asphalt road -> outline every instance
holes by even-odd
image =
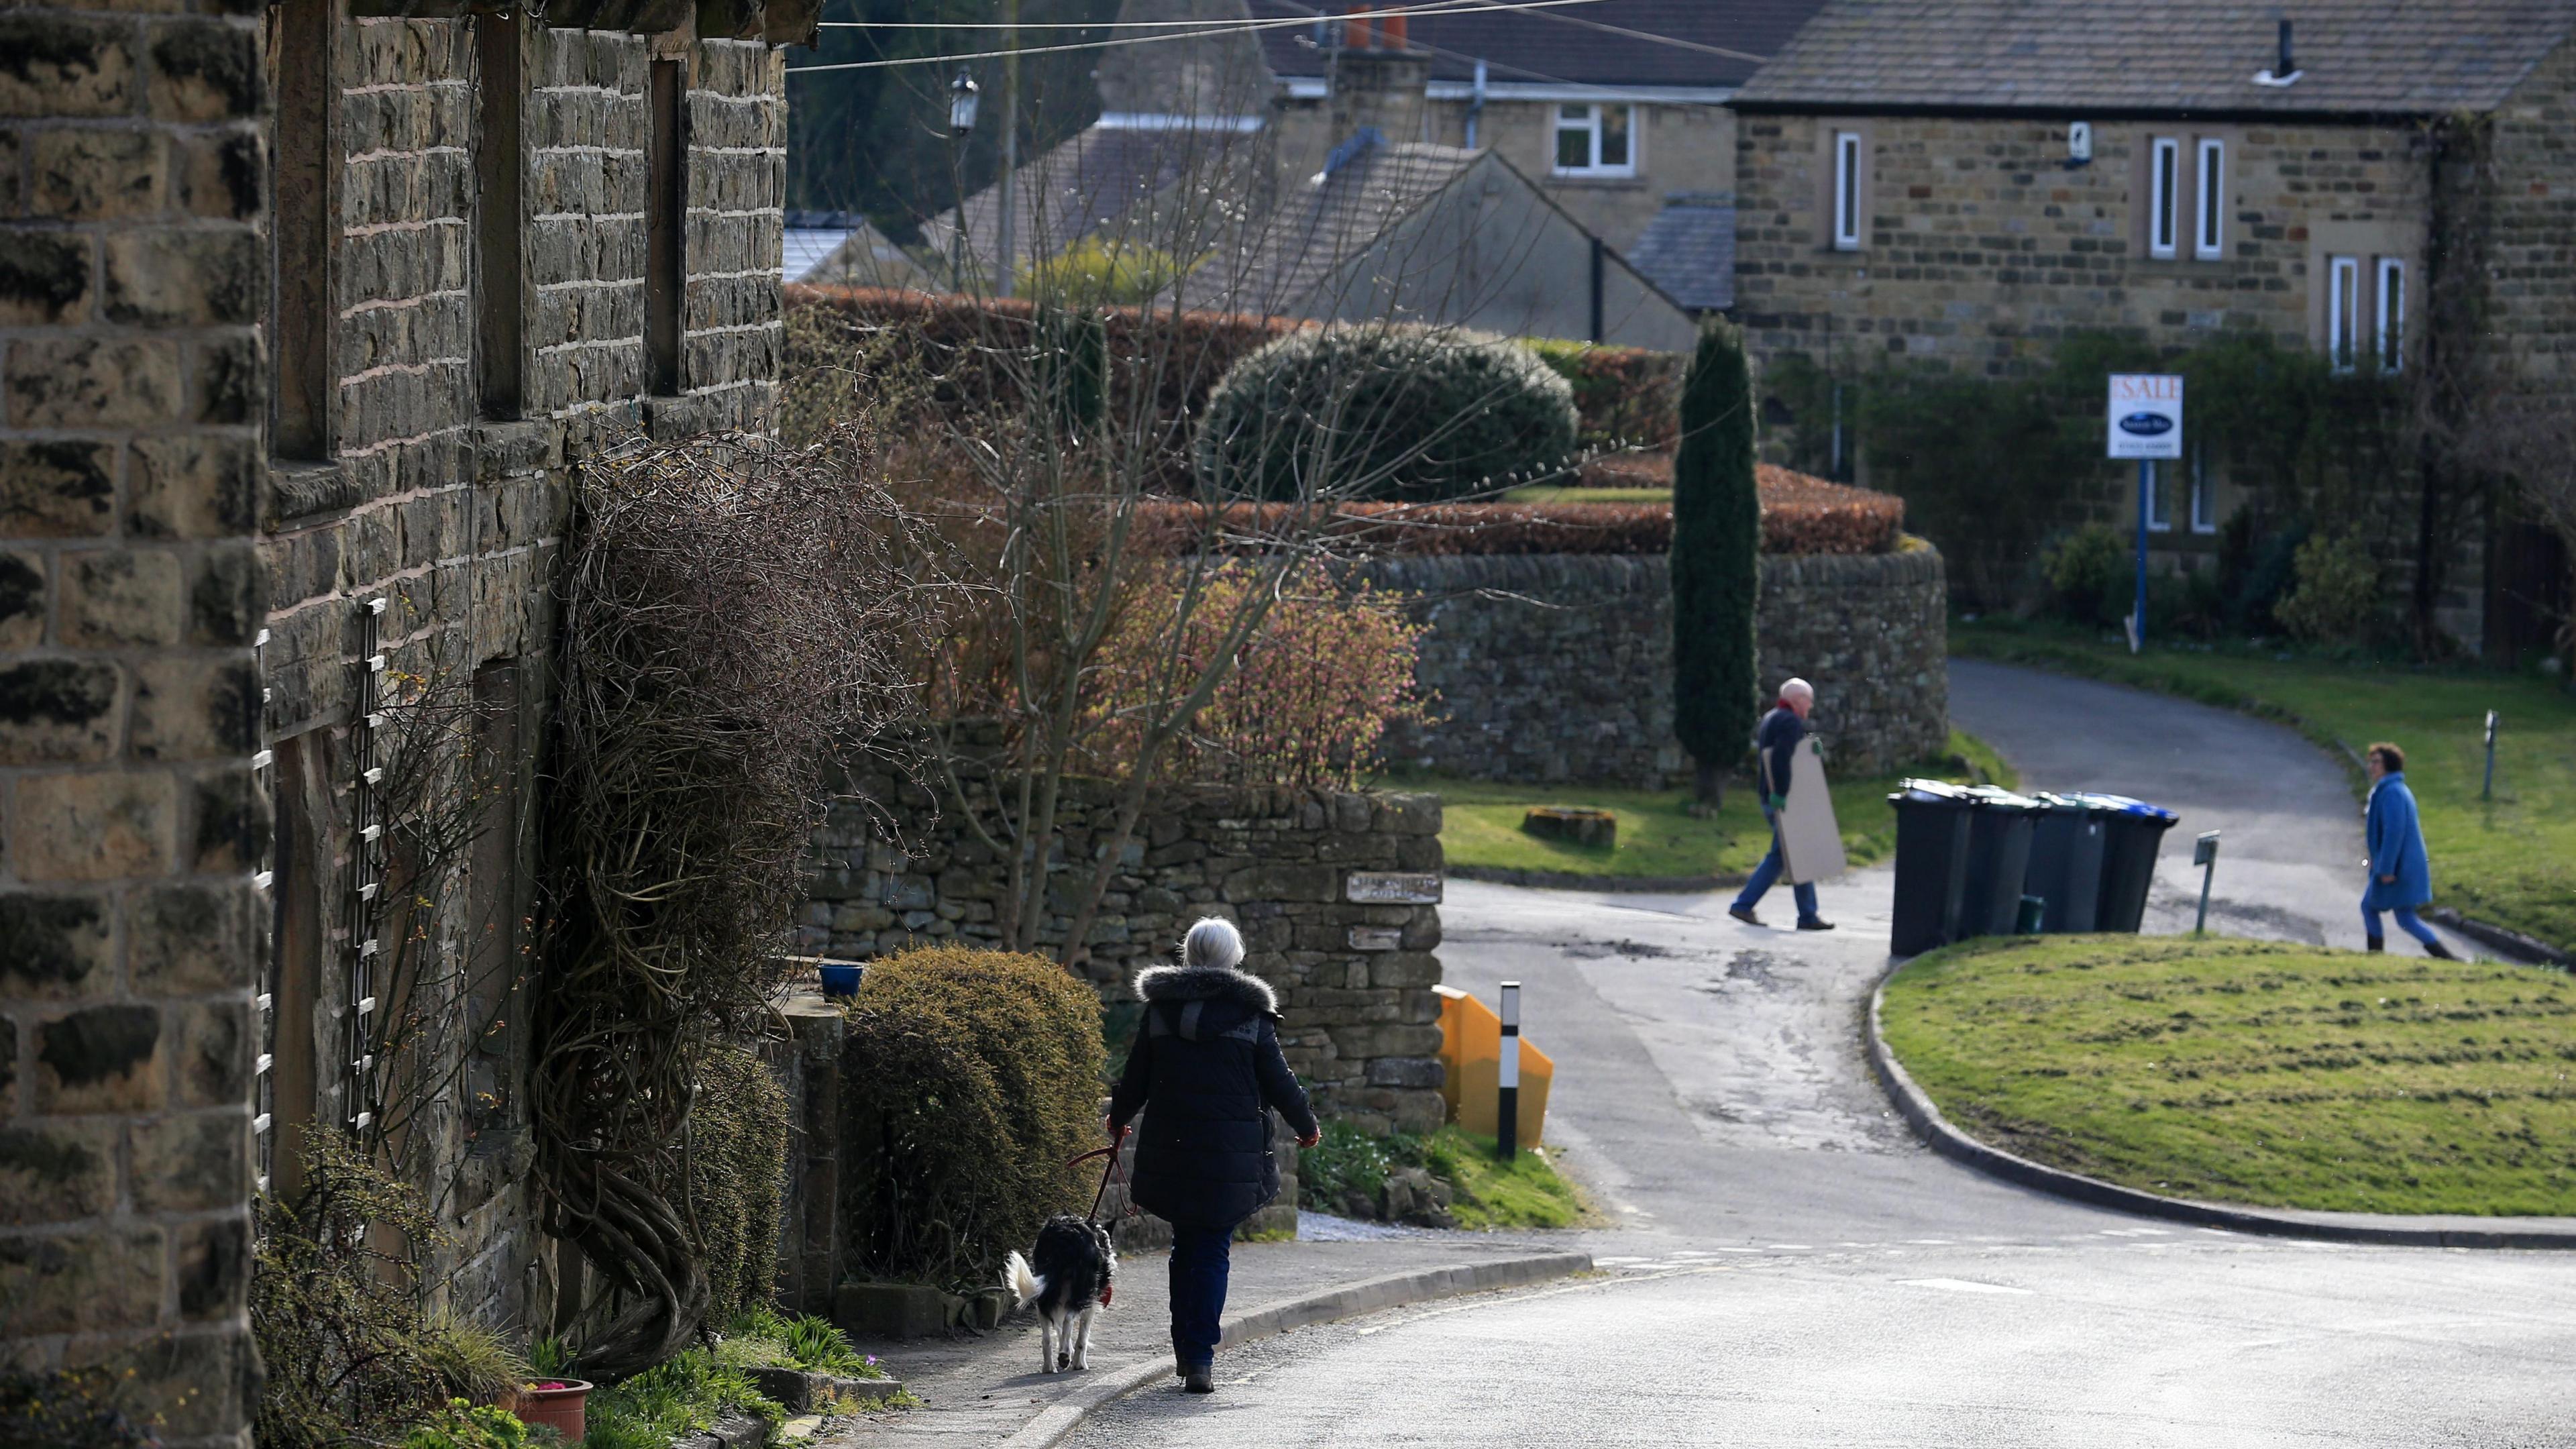
[[[1993,1181],[1922,1150],[1885,1105],[1859,1054],[1860,1012],[1885,960],[1890,878],[1883,868],[1826,885],[1822,908],[1844,928],[1828,935],[1750,928],[1725,918],[1722,896],[1614,896],[1450,882],[1442,953],[1450,982],[1488,997],[1504,978],[1523,983],[1525,1031],[1558,1062],[1545,1135],[1610,1220],[1574,1237],[1605,1270],[1582,1284],[1397,1312],[1226,1353],[1213,1399],[1156,1388],[1103,1411],[1070,1442],[1094,1446],[1339,1444],[2186,1445],[2576,1445],[2576,1255],[2354,1248],[2233,1235],[2105,1213]],[[2339,774],[2227,714],[2156,699],[2151,717],[2123,690],[2105,719],[2076,696],[2019,702],[2033,740],[2128,741],[2117,773],[1990,734],[2036,784],[2093,785],[2162,800],[2232,832],[2250,869],[2315,872],[2311,895],[2229,924],[2290,935],[2304,918],[2332,937],[2326,876],[2358,824]],[[1961,666],[1953,695],[1985,694],[1985,668]],[[2245,763],[2241,776],[2206,766],[2221,756]]]

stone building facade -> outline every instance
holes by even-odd
[[[1522,782],[1587,781],[1658,790],[1688,781],[1692,763],[1674,734],[1672,610],[1668,563],[1663,555],[1397,556],[1359,566],[1371,588],[1412,595],[1411,615],[1430,627],[1418,644],[1416,682],[1437,697],[1434,723],[1391,727],[1383,751],[1392,764],[1473,778]],[[1941,554],[1911,539],[1907,550],[1881,555],[1764,556],[1756,625],[1758,669],[1766,688],[1791,675],[1809,678],[1819,691],[1813,724],[1836,772],[1878,774],[1940,756],[1947,746],[1946,592]]]
[[[1765,360],[1799,353],[1842,378],[1913,366],[2013,377],[2043,370],[2056,343],[2077,332],[2112,332],[2172,353],[2233,333],[2326,353],[2342,369],[2480,374],[2473,397],[2524,387],[2562,404],[2576,283],[2563,243],[2570,101],[2576,90],[2576,9],[2479,0],[2392,13],[2354,0],[2307,0],[2265,12],[2203,0],[2111,11],[2037,10],[2000,0],[1953,4],[1832,0],[1738,92],[1736,304],[1750,343]],[[2169,559],[2214,553],[2222,521],[2244,500],[2219,457],[2164,465],[2153,526]],[[2440,624],[2474,648],[2513,580],[2489,578],[2483,519],[2423,583]],[[2137,485],[2125,482],[2104,513],[2124,523],[2138,515]],[[2412,519],[2418,479],[2396,478],[2390,514]],[[2428,544],[2411,533],[2385,550],[2412,572]]]
[[[1249,949],[1248,967],[1279,991],[1284,1052],[1323,1110],[1376,1130],[1429,1131],[1445,1120],[1436,987],[1440,980],[1441,805],[1434,795],[1205,787],[1172,789],[1149,802],[1089,937],[1086,970],[1108,1003],[1130,1002],[1135,971],[1168,959],[1192,920],[1211,914],[1238,922]],[[807,946],[827,958],[866,959],[917,943],[999,944],[1007,864],[924,790],[881,778],[859,793],[866,799],[899,802],[895,829],[856,803],[836,806],[808,856]],[[1058,818],[1064,841],[1050,868],[1088,859],[1113,802],[1102,781],[1067,780]],[[1040,947],[1057,950],[1070,926],[1069,905],[1052,893]]]
[[[814,14],[793,4],[589,6],[468,15],[460,2],[169,0],[151,5],[15,9],[0,21],[0,594],[0,1359],[39,1371],[94,1362],[131,1368],[169,1444],[242,1444],[256,1388],[244,1310],[252,1191],[292,1185],[302,1133],[339,1130],[435,1073],[370,1056],[380,1021],[447,991],[507,1025],[473,1044],[395,1142],[456,1241],[428,1273],[441,1305],[497,1325],[544,1327],[552,1280],[527,1203],[519,971],[550,670],[552,572],[582,459],[623,436],[769,427],[778,370],[784,82],[775,43],[807,36]],[[375,907],[391,858],[363,830],[387,792],[383,707],[419,689],[458,703],[489,816],[441,900],[395,919]],[[368,940],[423,940],[422,995],[392,1002]]]

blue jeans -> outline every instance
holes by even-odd
[[[1176,1224],[1169,1264],[1169,1294],[1175,1364],[1189,1367],[1210,1366],[1220,1336],[1221,1320],[1228,1284],[1230,1239],[1234,1227],[1195,1227]]]
[[[2428,946],[2438,944],[2440,940],[2433,930],[2420,921],[2413,907],[2395,907],[2390,910],[2400,928],[2420,942]],[[2366,894],[2362,910],[2367,937],[2372,940],[2382,940],[2381,911],[2368,906]]]
[[[1764,813],[1773,833],[1771,849],[1755,869],[1734,905],[1738,909],[1751,910],[1777,881],[1785,867],[1776,816],[1766,803]],[[1819,919],[1815,886],[1811,883],[1799,883],[1792,886],[1800,923]]]

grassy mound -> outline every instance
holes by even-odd
[[[1740,781],[1726,791],[1722,812],[1710,819],[1690,815],[1690,790],[1646,791],[1594,785],[1530,785],[1441,778],[1404,778],[1404,788],[1437,790],[1443,803],[1442,845],[1448,865],[1555,872],[1598,877],[1743,879],[1767,851],[1771,842],[1753,789]],[[1833,780],[1831,787],[1847,856],[1855,868],[1883,859],[1894,849],[1894,816],[1885,799],[1898,777]],[[1607,847],[1534,837],[1521,830],[1522,817],[1534,805],[1608,809],[1619,816],[1615,844]],[[1906,775],[2015,784],[2013,772],[1982,741],[1953,730],[1948,760],[1926,763]]]
[[[2576,982],[2558,971],[2225,939],[2056,936],[1980,940],[1920,957],[1887,984],[1883,1030],[1890,1048],[1946,1115],[1978,1139],[2054,1166],[2169,1195],[2269,1206],[2390,1213],[2576,1215],[2576,1090]]]
[[[1326,1120],[1321,1145],[1299,1153],[1300,1205],[1319,1212],[1341,1213],[1343,1194],[1354,1191],[1373,1198],[1390,1171],[1416,1166],[1449,1183],[1454,1194],[1450,1210],[1460,1227],[1477,1230],[1572,1227],[1583,1221],[1586,1212],[1578,1190],[1556,1170],[1550,1152],[1542,1147],[1521,1150],[1508,1165],[1496,1159],[1496,1138],[1472,1134],[1452,1123],[1420,1137],[1402,1132],[1376,1137],[1340,1120]]]

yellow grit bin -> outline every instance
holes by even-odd
[[[1442,1091],[1451,1120],[1472,1133],[1490,1137],[1497,1134],[1498,1071],[1501,1039],[1499,1014],[1484,1001],[1449,986],[1436,986],[1441,1002],[1442,1060],[1446,1069]],[[1553,1060],[1523,1036],[1520,1040],[1520,1076],[1517,1115],[1519,1145],[1543,1143],[1546,1108],[1553,1075]]]

